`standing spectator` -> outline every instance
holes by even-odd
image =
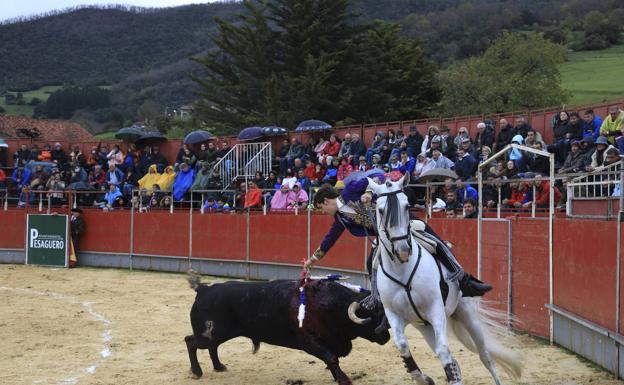
[[[508,122],[506,119],[500,119],[499,124],[500,130],[496,139],[493,150],[495,151],[499,151],[509,144],[510,144],[512,139],[514,135],[514,131],[512,126]]]
[[[624,122],[624,111],[620,111],[619,106],[611,106],[609,109],[609,114],[604,120],[601,126],[600,130],[600,134],[607,137],[610,144],[615,144],[615,136],[620,135],[620,130]]]
[[[126,171],[130,168],[134,168],[137,164],[138,166],[138,160],[140,156],[140,154],[135,144],[131,144],[131,145],[126,154],[123,163],[118,167],[120,168],[122,172],[126,173]]]
[[[1,169],[0,167],[0,189],[6,189],[7,186],[6,181],[6,174],[2,167]],[[3,195],[5,199],[6,197],[6,192]]]
[[[478,131],[474,141],[478,154],[481,154],[484,146],[491,149],[494,143],[494,131],[492,127],[484,122],[479,122],[477,125],[477,129]]]
[[[352,165],[357,166],[359,163],[359,159],[363,156],[366,162],[366,154],[367,150],[365,145],[358,134],[353,134],[352,136],[349,157],[350,155]]]
[[[108,169],[108,161],[107,157],[109,152],[107,145],[100,146],[98,158],[99,163],[106,172]],[[73,167],[77,160],[79,162],[80,155],[79,151],[80,151],[79,147],[75,146],[74,151],[70,155],[70,163]]]
[[[187,163],[182,163],[173,183],[173,197],[175,201],[181,201],[193,183],[194,179],[194,170],[189,167]]]
[[[430,150],[431,146],[431,143],[435,137],[439,135],[439,128],[433,125],[428,127],[427,135],[425,136],[423,141],[421,145],[421,153],[426,153]],[[410,129],[410,134],[411,132],[411,127]]]
[[[467,180],[471,178],[475,175],[477,169],[478,163],[476,159],[469,153],[467,153],[463,148],[459,148],[457,152],[457,161],[455,164],[455,170],[458,176],[463,179]]]
[[[582,118],[583,118],[583,137],[592,137],[594,141],[597,139],[600,134],[600,130],[603,122],[599,116],[594,113],[593,109],[588,109],[584,111]]]
[[[107,184],[110,185],[118,186],[119,187],[123,183],[124,177],[122,171],[117,168],[115,163],[109,163],[109,169],[106,175],[105,179]]]
[[[577,112],[571,112],[569,115],[569,129],[567,137],[572,140],[581,141],[584,136],[583,133],[584,128],[583,123],[579,116]]]
[[[380,160],[381,158],[381,154],[385,145],[386,142],[383,138],[383,133],[379,132],[375,135],[373,142],[371,146],[367,151],[366,156],[367,163],[372,164],[372,159],[373,155],[380,155]]]

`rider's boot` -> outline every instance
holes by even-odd
[[[460,290],[461,290],[464,297],[471,297],[482,296],[486,293],[492,290],[492,286],[479,280],[463,270],[459,270],[451,274],[451,277],[458,280]]]

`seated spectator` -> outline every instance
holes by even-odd
[[[351,135],[350,133],[346,133],[342,142],[340,148],[338,155],[341,158],[347,159],[348,162],[351,154],[351,148],[352,140]]]
[[[428,171],[433,168],[434,168],[434,164],[431,159],[427,158],[424,153],[419,153],[416,159],[416,162],[414,166],[413,176],[416,178],[419,178],[421,174],[422,174]]]
[[[515,120],[514,131],[515,135],[520,135],[523,137],[521,138],[526,138],[528,131],[532,130],[532,127],[526,122],[526,118],[524,116],[520,115],[518,116],[517,116]]]
[[[59,206],[65,201],[63,191],[65,190],[66,184],[61,178],[60,172],[57,170],[53,171],[51,176],[46,183],[46,190],[52,191],[46,195],[50,198],[51,205],[55,206]]]
[[[94,166],[93,171],[93,172],[88,175],[88,178],[87,183],[96,190],[98,190],[100,185],[106,183],[106,174],[102,169],[102,168],[99,164]]]
[[[157,165],[157,172],[161,172],[168,164],[168,162],[164,155],[160,152],[160,148],[158,146],[154,146],[151,148],[151,152],[146,155],[146,167],[153,165]]]
[[[300,169],[305,169],[303,162],[301,158],[295,158],[293,164],[292,170],[296,175]]]
[[[286,171],[287,164],[286,160],[290,149],[290,144],[288,140],[284,139],[282,143],[282,145],[279,149],[275,157],[275,161],[280,165],[280,172],[283,173]]]
[[[624,122],[624,111],[620,111],[619,106],[611,106],[609,109],[609,114],[604,120],[601,126],[600,131],[600,135],[607,137],[610,144],[614,144],[616,136],[620,135],[620,130]]]
[[[317,156],[314,150],[317,144],[317,141],[312,137],[310,137],[307,142],[307,144],[303,146],[303,151],[304,155],[303,155],[302,159],[305,163],[308,159],[314,162],[317,161]]]
[[[176,159],[174,165],[175,168],[179,168],[181,163],[186,163],[193,168],[194,168],[197,158],[193,151],[191,149],[188,144],[184,144],[179,150],[176,156]]]
[[[454,137],[450,134],[450,130],[448,126],[443,126],[440,130],[440,149],[443,155],[454,162],[456,158],[456,151],[457,147],[455,146]]]
[[[445,205],[447,210],[455,210],[463,208],[461,204],[458,200],[457,196],[457,192],[454,190],[449,190],[446,194],[444,201],[445,201]]]
[[[412,175],[414,171],[416,163],[415,159],[409,155],[407,151],[402,151],[400,154],[400,161],[401,165],[399,169],[402,172],[400,173]]]
[[[483,163],[489,159],[491,155],[491,148],[488,146],[482,146],[481,148],[481,152],[479,158],[479,164]],[[494,167],[497,163],[496,159],[489,164]]]
[[[107,188],[109,188],[104,197],[104,201],[100,203],[100,208],[109,210],[112,209],[115,202],[118,198],[122,197],[122,193],[119,190],[116,185],[111,185]]]
[[[389,162],[388,163],[388,167],[390,170],[391,171],[399,171],[401,166],[401,164],[399,160],[399,156],[397,155],[392,155]]]
[[[149,166],[148,172],[138,181],[139,185],[139,188],[144,189],[150,194],[153,185],[158,183],[161,176],[162,175],[158,173],[156,164],[154,164]]]
[[[478,193],[475,188],[473,188],[470,184],[466,184],[458,187],[456,191],[457,193],[457,197],[458,201],[463,203],[468,199],[478,200]],[[458,179],[459,182],[462,179]]]
[[[583,132],[584,128],[583,123],[577,112],[570,112],[569,115],[569,128],[568,132],[566,136],[570,139],[579,141],[583,139]]]
[[[158,185],[160,186],[161,190],[166,192],[170,192],[175,179],[176,174],[173,166],[167,166],[164,171],[160,176],[157,181]],[[187,163],[187,164],[192,170],[193,166]]]
[[[477,127],[478,132],[477,133],[474,142],[476,150],[478,154],[482,154],[483,147],[487,147],[491,149],[494,143],[494,130],[491,121],[487,121],[491,124],[487,124],[484,122],[478,122]]]
[[[424,139],[422,135],[418,132],[417,127],[413,125],[409,127],[409,131],[408,135],[404,137],[403,142],[405,145],[405,149],[408,153],[408,155],[414,158],[420,153],[423,152],[421,149]]]
[[[287,185],[289,189],[293,189],[292,188],[297,181],[297,177],[293,170],[289,168],[286,171],[285,175],[282,180],[281,184],[283,184]]]
[[[211,164],[215,163],[219,154],[219,150],[215,144],[214,142],[209,142],[206,151],[205,155],[206,157],[206,161]]]
[[[311,159],[307,159],[306,162],[306,166],[304,170],[305,175],[311,180],[314,178],[315,169],[315,165],[313,161]]]
[[[195,178],[191,186],[191,190],[194,191],[202,190],[206,190],[211,176],[211,172],[209,163],[203,162],[200,170],[196,173]],[[171,166],[167,167],[170,168]],[[174,176],[175,179],[175,173]]]
[[[433,150],[432,155],[432,162],[434,165],[433,169],[434,168],[439,168],[450,169],[454,168],[454,162],[444,156],[440,151],[441,150]]]
[[[350,174],[353,172],[353,167],[348,163],[348,159],[346,158],[340,158],[338,157],[340,164],[338,168],[337,176],[337,180],[340,181],[344,180]]]
[[[45,144],[43,148],[43,151],[41,151],[37,158],[37,160],[45,162],[51,162],[52,160],[52,155],[51,148],[49,144]]]
[[[455,164],[455,170],[458,176],[463,179],[467,180],[473,177],[476,173],[478,164],[476,159],[469,153],[466,152],[463,147],[457,150],[457,161]]]
[[[463,203],[464,217],[466,219],[473,219],[478,218],[478,214],[476,201],[473,199],[468,199]]]
[[[366,161],[366,157],[364,156],[360,156],[359,158],[359,162],[356,168],[355,167],[355,171],[365,171],[369,170],[369,167]]]
[[[106,175],[105,179],[107,184],[112,185],[119,186],[123,183],[124,177],[123,173],[118,169],[117,168],[115,163],[110,163],[109,161],[109,169]]]
[[[584,111],[582,116],[583,120],[583,138],[591,137],[595,141],[600,134],[600,130],[603,122],[599,116],[594,113],[593,109],[588,109]]]
[[[373,169],[381,169],[383,168],[383,164],[381,162],[381,155],[377,154],[374,154],[372,158],[372,163],[370,168]]]
[[[158,184],[154,184],[152,187],[151,191],[152,191],[150,196],[149,197],[149,201],[147,205],[148,207],[153,208],[158,208],[160,205],[160,203],[165,196],[165,192],[161,190],[160,186]]]
[[[298,172],[297,179],[297,183],[299,183],[301,188],[302,189],[307,192],[310,188],[311,184],[311,181],[307,176],[304,169],[299,169]]]
[[[278,183],[277,178],[277,174],[273,171],[271,171],[265,181],[264,185],[266,189],[272,189],[277,188],[276,186]]]
[[[508,208],[521,208],[526,201],[527,195],[527,184],[524,182],[510,182],[510,186],[511,194],[510,198],[503,199],[502,202],[503,205]],[[533,173],[528,172],[524,174],[524,177],[534,177]]]
[[[120,149],[118,145],[114,145],[112,150],[108,153],[106,157],[108,161],[109,170],[113,164],[114,166],[118,166],[122,164],[123,163],[124,155]]]
[[[171,196],[169,195],[165,195],[160,202],[159,207],[161,209],[170,209],[173,204],[173,201]]]
[[[133,190],[137,188],[139,184],[139,176],[136,172],[134,166],[127,167],[127,171],[124,176],[123,190],[123,194],[127,197],[131,197]]]
[[[322,136],[316,145],[314,149],[316,156],[317,161],[320,163],[323,158],[323,155],[325,151],[325,148],[329,145],[329,141],[325,140]]]
[[[244,184],[245,188],[245,192],[243,204],[244,209],[262,208],[262,191],[256,186],[254,182],[249,182]]]
[[[280,170],[286,170],[288,167],[293,168],[295,159],[300,159],[304,156],[303,146],[295,136],[291,140],[291,144],[287,153],[286,156],[280,159]]]
[[[330,183],[331,185],[335,185],[337,181],[339,164],[338,162],[338,158],[333,158],[331,164],[326,168],[325,175],[323,179],[323,183]]]
[[[254,176],[253,182],[257,188],[261,189],[261,190],[265,188],[265,178],[262,172],[257,170]]]
[[[542,155],[531,153],[525,153],[524,159],[527,165],[527,169],[532,172],[541,174],[545,175],[550,173],[550,162],[549,158]],[[538,150],[542,150],[543,151],[546,147],[543,142],[536,141],[532,147]]]
[[[461,127],[458,129],[458,133],[457,135],[454,139],[454,144],[456,148],[457,148],[461,147],[464,140],[465,139],[467,139],[470,144],[471,140],[468,129],[467,127]]]
[[[366,154],[367,150],[365,145],[358,134],[353,134],[352,136],[349,157],[351,159],[351,163],[354,167],[358,166],[359,160],[362,156],[366,161]]]
[[[219,169],[218,168],[213,170],[208,182],[206,189],[210,191],[206,194],[207,198],[211,198],[217,201],[223,198],[222,197],[221,191],[223,187],[222,185],[222,181]]]
[[[179,171],[175,177],[173,185],[173,199],[176,201],[181,201],[189,190],[194,180],[194,170],[186,163],[182,163],[180,167]]]
[[[24,167],[26,164],[30,159],[30,150],[29,150],[27,145],[25,144],[21,144],[20,149],[15,152],[13,156],[14,163],[14,167],[18,168],[19,167]]]
[[[39,160],[38,158],[41,153],[41,151],[36,143],[33,143],[29,151],[29,157],[27,161],[27,162],[31,160],[37,161]]]
[[[525,173],[525,178],[529,178],[533,176],[537,179],[533,183],[529,185],[529,190],[532,194],[530,187],[535,186],[536,188],[536,197],[530,197],[530,200],[526,201],[523,205],[524,208],[530,208],[534,201],[537,208],[549,208],[550,198],[550,181],[541,178],[543,177],[539,174],[532,175],[531,173]],[[557,187],[554,187],[554,203],[555,207],[556,207],[561,198],[561,193]]]
[[[51,156],[52,162],[56,163],[60,168],[64,168],[64,166],[68,163],[68,159],[67,155],[62,148],[62,147],[61,143],[57,142],[54,147],[52,151]]]
[[[93,169],[95,165],[100,165],[100,169],[101,168],[99,156],[100,156],[99,146],[92,146],[92,148],[90,152],[86,158],[85,163],[86,167],[90,169]]]
[[[372,159],[373,155],[379,155],[381,160],[382,152],[386,142],[383,138],[383,133],[379,132],[375,135],[373,142],[371,146],[367,151],[366,155],[367,163],[372,164],[373,160]]]
[[[271,205],[271,211],[282,211],[288,209],[288,203],[290,191],[287,185],[282,184],[278,190],[276,191],[271,200],[270,207]]]
[[[557,172],[561,174],[568,173],[577,173],[585,170],[586,167],[589,163],[588,159],[585,153],[580,150],[580,143],[578,140],[574,140],[571,144],[571,150],[568,155],[562,167]]]
[[[87,182],[88,178],[88,174],[86,172],[83,168],[79,166],[75,166],[71,171],[70,178],[70,184],[76,183],[79,182]]]
[[[93,201],[93,205],[99,208],[102,208],[106,206],[106,202],[107,202],[105,198],[109,191],[109,187],[105,184],[103,184],[102,186],[101,184],[99,191],[95,195]]]
[[[314,186],[320,186],[322,183],[325,176],[325,169],[320,165],[322,164],[316,164],[315,167],[314,175],[311,179],[311,185]]]
[[[430,145],[430,146],[425,154],[428,158],[432,158],[433,156],[433,152],[436,150],[440,151],[444,156],[444,151],[443,151],[441,143],[442,143],[442,137],[440,136],[436,136],[431,140]]]
[[[507,179],[507,163],[505,162],[501,161],[492,166],[489,170],[489,174],[492,178],[497,179]]]
[[[512,160],[509,160],[506,164],[506,176],[508,179],[512,179],[516,178],[519,172],[518,168],[516,166],[516,162]]]
[[[445,211],[446,217],[448,219],[456,219],[457,217],[456,211],[455,209],[451,209],[447,208]]]
[[[7,186],[6,181],[6,175],[5,171],[1,168],[0,169],[0,189],[6,189]],[[1,194],[4,195],[6,198],[6,194]]]
[[[308,195],[307,193],[298,182],[297,182],[293,188],[292,192],[288,196],[288,208],[293,210],[296,208],[301,209],[306,207],[308,203]]]
[[[604,136],[599,136],[595,144],[595,150],[590,158],[591,162],[585,169],[586,171],[591,172],[595,170],[596,168],[604,166],[606,158],[605,156],[607,151],[612,148],[614,149],[616,148],[608,143],[608,139]]]
[[[493,149],[493,151],[499,151],[509,144],[510,144],[512,139],[514,135],[514,128],[509,124],[507,120],[503,118],[504,119],[500,119],[499,124],[500,130],[496,139]]]
[[[439,128],[433,125],[428,127],[427,135],[425,136],[421,145],[420,153],[428,153],[431,147],[431,144],[434,138],[439,135]],[[411,127],[410,129],[410,134],[411,132]]]
[[[338,156],[340,148],[340,141],[339,143],[336,134],[331,134],[329,142],[325,148],[321,157],[319,160],[320,164],[328,165],[332,163],[332,159]]]
[[[138,155],[139,153],[137,149],[135,144],[132,144],[130,148],[127,152],[125,156],[122,164],[117,167],[123,172],[126,173],[128,169],[132,167],[133,169],[137,164],[138,166]]]

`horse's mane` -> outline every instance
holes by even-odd
[[[386,213],[385,226],[395,227],[399,225],[400,213],[400,205],[398,195],[403,191],[393,194],[387,195],[386,206]]]

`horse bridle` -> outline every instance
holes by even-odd
[[[408,219],[407,229],[406,233],[403,235],[395,237],[391,237],[387,229],[389,218],[389,216],[386,209],[382,215],[382,229],[385,234],[387,239],[391,242],[391,246],[390,250],[380,237],[379,242],[390,256],[393,262],[395,260],[394,256],[395,252],[394,242],[405,239],[407,239],[409,249],[409,253],[411,256],[412,247],[410,223]],[[401,190],[396,190],[396,191],[378,194],[377,198],[385,196],[397,195],[404,192]],[[402,264],[408,261],[400,261]],[[377,233],[379,234],[379,229],[377,229]],[[376,220],[372,222],[376,224]],[[409,208],[407,210],[409,213]]]

